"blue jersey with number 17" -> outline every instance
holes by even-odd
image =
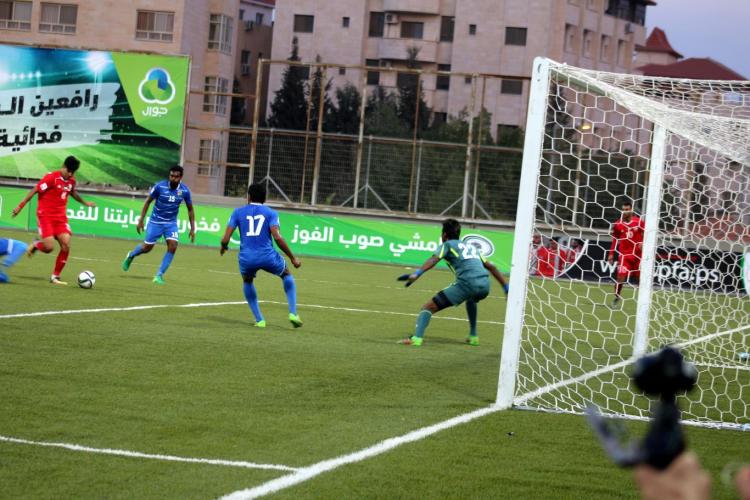
[[[280,225],[278,215],[273,209],[261,204],[252,203],[234,210],[228,222],[228,227],[239,229],[240,239],[240,258],[256,260],[275,252],[272,240],[271,227]]]

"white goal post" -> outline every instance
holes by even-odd
[[[747,291],[750,261],[750,82],[673,79],[585,70],[541,58],[534,60],[504,335],[496,405],[505,408],[512,407],[581,414],[592,403],[608,415],[635,418],[648,417],[649,400],[630,387],[629,368],[634,360],[667,344],[678,346],[699,371],[697,387],[680,401],[685,423],[737,429],[750,422],[750,298]],[[619,301],[613,301],[619,256],[610,229],[620,217],[622,203],[630,203],[644,224],[641,256],[625,279]]]

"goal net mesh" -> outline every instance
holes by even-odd
[[[750,422],[750,302],[744,256],[750,246],[750,82],[680,80],[597,72],[551,63],[542,149],[536,180],[536,202],[529,256],[529,267],[513,404],[541,410],[579,413],[593,403],[605,414],[639,418],[648,416],[649,400],[630,387],[629,370],[635,355],[637,314],[648,310],[645,348],[648,353],[668,344],[678,345],[699,370],[698,386],[680,401],[684,420],[703,425],[733,427]],[[666,130],[658,203],[658,230],[650,261],[644,254],[641,266],[653,264],[653,281],[638,283],[633,275],[624,286],[620,303],[613,304],[618,255],[609,263],[612,223],[619,219],[622,201],[631,201],[637,216],[646,218],[646,201],[650,175],[655,175],[655,125]],[[647,291],[651,296],[647,304],[637,299]]]

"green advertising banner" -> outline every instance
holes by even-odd
[[[184,120],[189,62],[188,57],[109,52],[54,49],[0,45],[0,59],[13,63],[0,69],[0,177],[40,178],[47,172],[59,168],[66,156],[75,155],[82,163],[76,177],[80,183],[123,185],[144,189],[160,179],[169,166],[179,162]]]
[[[280,211],[281,232],[294,252],[302,255],[413,266],[422,264],[440,245],[441,224],[410,223],[392,220],[377,220],[343,216],[324,216]],[[71,199],[68,204],[68,218],[74,234],[131,239],[142,239],[135,231],[145,198],[126,198],[85,194],[85,198],[96,203],[97,207],[85,207]],[[462,238],[473,245],[505,272],[509,271],[512,251],[513,233],[508,231],[480,230],[464,228]],[[233,208],[201,205],[196,205],[196,245],[218,247]],[[27,190],[0,186],[0,227],[36,230],[35,205],[29,204],[19,218],[11,219],[11,211],[23,197]],[[189,223],[187,211],[183,204],[178,217],[178,226],[181,244],[188,243]],[[229,247],[237,249],[239,243],[236,233]]]

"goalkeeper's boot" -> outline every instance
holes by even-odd
[[[123,271],[127,272],[128,271],[133,260],[133,256],[132,258],[130,252],[129,251],[122,263],[122,267]]]
[[[411,336],[401,340],[397,343],[405,345],[421,346],[423,342],[423,338],[415,336]]]
[[[290,312],[288,318],[294,328],[297,328],[302,327],[303,323],[301,319],[298,315]]]
[[[621,299],[619,296],[615,296],[615,297],[612,302],[611,306],[614,310],[615,309],[620,307]]]
[[[469,335],[471,336],[468,336],[465,342],[469,345],[472,346],[479,346],[479,341],[478,336],[474,335]]]
[[[59,276],[54,276],[53,274],[50,279],[50,283],[52,284],[64,286],[68,285],[68,283],[60,280]]]
[[[152,282],[159,285],[165,285],[165,282],[162,276],[163,275],[158,274],[153,278]]]
[[[254,326],[257,328],[266,328],[266,322],[265,320],[255,321]]]

